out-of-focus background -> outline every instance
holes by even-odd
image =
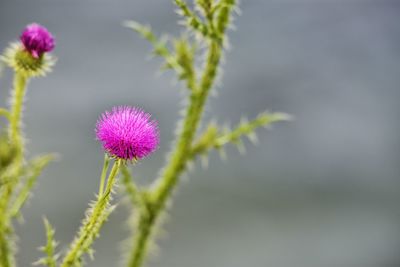
[[[247,153],[241,156],[233,146],[228,148],[228,162],[222,161],[217,154],[212,154],[208,170],[198,164],[178,190],[165,235],[159,242],[161,249],[149,266],[160,267],[200,266],[240,267],[244,266],[305,267],[345,266],[350,267],[375,267],[400,266],[400,141],[399,137],[400,61],[400,6],[398,1],[326,0],[241,0],[241,14],[235,21],[237,30],[230,32],[231,50],[225,55],[225,69],[217,95],[209,102],[205,119],[216,118],[218,122],[238,123],[242,113],[251,118],[262,110],[283,111],[294,115],[296,121],[277,125],[271,130],[258,130],[260,142],[255,146],[247,142]],[[57,37],[57,47],[54,53],[59,59],[53,73],[44,78],[31,81],[24,118],[30,156],[45,152],[57,152],[62,156],[60,161],[51,165],[40,178],[34,197],[24,211],[25,224],[18,224],[19,266],[30,266],[40,255],[36,248],[45,243],[42,219],[44,214],[56,228],[56,238],[61,242],[60,249],[64,249],[78,227],[88,203],[93,198],[98,186],[103,153],[94,136],[94,126],[100,113],[115,105],[138,105],[151,112],[160,123],[161,145],[157,154],[135,166],[134,171],[141,184],[149,184],[157,174],[171,145],[184,93],[170,71],[159,76],[160,59],[149,58],[150,46],[133,32],[121,26],[122,21],[132,19],[152,25],[156,32],[180,33],[174,6],[169,0],[37,0],[33,1],[0,0],[0,48],[4,49],[10,41],[16,40],[26,24],[36,22],[45,25]],[[126,225],[127,209],[121,204],[103,229],[101,238],[95,244],[96,260],[87,265],[99,267],[119,266],[121,242],[127,235]],[[6,105],[11,84],[12,72],[6,69],[0,80],[0,106]]]

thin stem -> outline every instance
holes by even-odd
[[[126,165],[122,165],[124,166],[121,166],[122,180],[123,185],[124,183],[125,190],[129,197],[129,199],[132,205],[135,206],[137,205],[140,206],[144,205],[140,189],[134,182],[132,177]]]
[[[10,115],[9,111],[3,108],[0,108],[0,116],[2,116],[9,120],[10,119]]]
[[[167,65],[173,69],[180,75],[184,74],[184,70],[181,66],[177,60],[171,53],[164,42],[157,37],[152,31],[150,27],[144,26],[134,21],[128,21],[124,23],[125,26],[132,29],[136,31],[152,44],[154,48],[154,53],[159,56],[163,57]]]
[[[109,156],[106,154],[105,153],[103,167],[101,175],[100,185],[99,189],[98,198],[101,198],[102,194],[103,196],[105,181],[106,177],[108,168],[109,166]]]
[[[134,241],[134,247],[128,262],[128,267],[138,267],[142,266],[147,253],[151,238],[160,215],[165,208],[165,205],[173,190],[177,186],[179,175],[185,170],[190,154],[190,149],[201,118],[206,100],[209,92],[215,79],[219,62],[221,57],[222,49],[216,42],[211,41],[209,48],[206,65],[204,70],[199,88],[199,91],[192,92],[181,132],[178,139],[177,145],[164,172],[152,189],[150,202],[145,212],[140,215],[138,227]]]
[[[93,208],[84,221],[82,226],[79,232],[62,262],[61,267],[65,267],[80,266],[79,263],[84,253],[90,251],[90,247],[99,233],[101,227],[107,217],[109,213],[108,209],[110,204],[111,196],[112,191],[115,183],[115,179],[122,163],[121,158],[115,161],[113,166],[108,177],[106,186],[104,191],[100,198],[98,198],[94,204]]]
[[[9,217],[13,218],[19,215],[21,209],[26,202],[29,197],[30,193],[32,189],[36,183],[38,177],[46,166],[56,157],[50,154],[50,155],[40,157],[34,160],[29,166],[30,172],[28,172],[28,176],[22,187],[19,192],[17,192],[13,202],[10,206],[9,213]]]
[[[56,267],[57,265],[57,258],[55,254],[55,247],[57,246],[57,242],[55,241],[54,240],[55,231],[49,222],[46,218],[44,218],[44,222],[46,233],[47,242],[46,246],[41,249],[47,254],[47,257],[43,259],[44,261],[43,263],[47,265],[49,267]]]
[[[26,91],[27,79],[28,77],[18,72],[15,72],[14,81],[14,89],[12,98],[12,104],[11,106],[10,117],[9,136],[11,141],[17,148],[20,156],[22,156],[23,152],[22,140],[21,127],[22,123],[21,121],[23,106],[25,91]]]
[[[284,113],[269,113],[265,112],[260,114],[259,114],[257,118],[249,122],[243,121],[236,126],[232,131],[223,130],[221,134],[219,130],[214,124],[210,124],[208,128],[203,133],[199,139],[193,144],[190,157],[193,158],[201,154],[206,154],[209,150],[214,149],[219,149],[223,146],[227,144],[232,143],[240,144],[240,140],[243,136],[247,135],[250,140],[254,143],[258,142],[255,134],[255,130],[260,127],[265,127],[276,122],[285,121],[290,120],[290,116]]]

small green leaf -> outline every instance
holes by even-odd
[[[55,230],[54,229],[46,218],[43,218],[46,234],[46,236],[47,242],[45,246],[38,248],[43,252],[47,255],[47,256],[40,259],[33,264],[36,265],[41,265],[51,267],[56,267],[57,263],[57,259],[58,255],[56,254],[55,253],[55,249],[57,245],[57,243],[54,239]]]
[[[133,30],[140,34],[141,36],[152,44],[154,51],[153,53],[163,58],[164,58],[165,62],[164,66],[175,70],[178,75],[179,76],[183,75],[184,71],[178,62],[178,60],[171,53],[167,47],[166,38],[162,38],[160,39],[156,37],[152,30],[150,26],[146,26],[134,21],[127,21],[123,23],[124,26]]]
[[[16,196],[14,200],[10,209],[10,217],[14,217],[18,215],[21,209],[29,197],[32,189],[35,185],[37,181],[38,176],[42,173],[43,169],[52,161],[57,157],[53,154],[47,154],[49,155],[40,156],[35,158],[30,162],[26,168],[27,176],[25,183],[19,191]]]
[[[245,148],[241,139],[242,136],[247,136],[253,143],[257,143],[257,137],[255,133],[256,128],[265,127],[279,121],[286,121],[290,119],[289,115],[282,113],[271,113],[265,112],[258,115],[256,119],[249,121],[245,118],[241,118],[240,123],[232,130],[225,126],[222,130],[218,130],[217,126],[212,122],[204,132],[193,145],[191,151],[190,158],[193,158],[199,154],[204,155],[211,149],[218,149],[223,156],[226,157],[223,153],[222,147],[229,143],[235,144],[241,154],[245,154]]]

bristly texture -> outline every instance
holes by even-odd
[[[14,42],[16,43],[11,43],[2,56],[0,56],[0,60],[6,63],[9,67],[13,69],[18,73],[24,76],[30,77],[45,76],[47,73],[51,72],[52,68],[55,63],[56,59],[48,53],[43,54],[40,58],[34,58],[29,51],[27,51],[23,45],[19,42]]]
[[[136,107],[124,106],[120,106],[118,107],[114,107],[111,112],[106,111],[101,116],[97,123],[96,130],[97,139],[101,141],[104,149],[112,156],[126,160],[134,160],[146,157],[157,149],[159,142],[159,135],[157,123],[155,120],[151,120],[151,115]]]
[[[20,39],[26,50],[35,58],[39,58],[43,53],[52,51],[55,46],[55,41],[53,35],[44,27],[36,23],[32,23],[25,28],[20,37]]]

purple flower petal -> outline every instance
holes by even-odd
[[[34,23],[27,26],[24,30],[20,37],[20,39],[26,50],[29,51],[34,58],[39,58],[43,53],[52,51],[55,46],[55,42],[54,38],[50,32],[44,27],[38,24]]]
[[[96,125],[96,133],[97,139],[101,141],[104,149],[110,154],[116,157],[128,160],[140,159],[146,157],[157,149],[159,142],[159,135],[157,123],[155,120],[151,120],[151,115],[136,107],[122,106],[114,107],[111,112],[106,112],[102,114]]]

